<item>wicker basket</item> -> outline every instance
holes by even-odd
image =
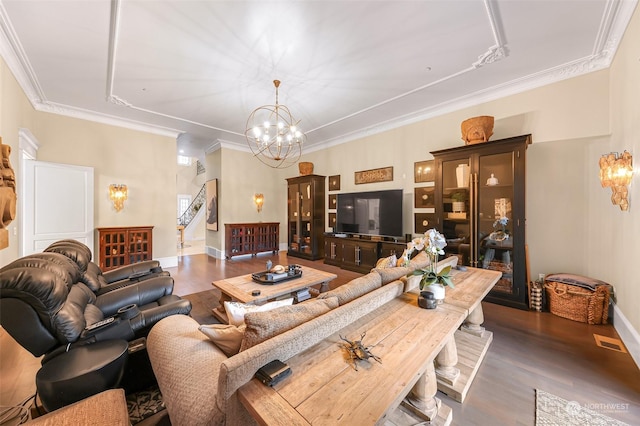
[[[309,175],[313,173],[314,165],[312,162],[301,162],[297,165],[299,166],[299,171],[301,176],[304,176]]]
[[[551,313],[561,317],[580,322],[591,324],[606,324],[608,315],[609,291],[608,286],[598,286],[595,291],[590,290],[579,287],[552,281],[547,281],[545,284],[548,299],[549,307]]]

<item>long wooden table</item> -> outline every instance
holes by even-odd
[[[440,424],[448,424],[451,420],[450,410],[435,398],[437,383],[433,360],[442,353],[448,353],[455,348],[454,334],[501,276],[499,272],[471,269],[454,274],[455,289],[447,289],[446,301],[433,310],[422,309],[417,306],[417,291],[408,292],[387,303],[314,346],[286,361],[293,371],[292,376],[272,388],[266,387],[255,378],[238,390],[240,400],[259,423],[267,425],[296,425],[383,424],[407,396],[414,408],[425,418],[433,420],[440,419]],[[374,361],[358,363],[359,372],[354,369],[340,336],[359,341],[362,332],[366,332],[363,342],[382,360],[380,364]],[[437,363],[443,367],[456,367]]]
[[[220,306],[212,310],[213,315],[224,323],[228,323],[228,319],[224,307],[224,301],[238,301],[243,303],[260,304],[297,291],[306,288],[319,285],[320,287],[319,291],[323,292],[328,290],[328,283],[338,275],[304,266],[301,266],[302,276],[298,278],[270,285],[261,284],[254,281],[251,274],[229,278],[213,282],[212,285],[221,290]],[[253,295],[253,291],[259,291],[259,295]]]

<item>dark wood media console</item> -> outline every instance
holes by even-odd
[[[331,235],[325,235],[325,254],[324,263],[340,267],[340,268],[357,272],[368,273],[371,269],[375,267],[377,260],[382,257],[387,257],[393,254],[400,258],[406,246],[406,242],[381,241],[363,238],[345,237],[338,237]]]

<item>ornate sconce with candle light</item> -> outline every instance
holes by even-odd
[[[254,205],[255,203],[258,212],[261,212],[264,202],[264,197],[262,193],[255,193],[253,197]]]
[[[602,187],[610,187],[612,191],[611,201],[614,205],[618,205],[622,211],[627,211],[629,207],[628,196],[628,186],[631,182],[633,174],[632,161],[632,156],[627,150],[621,154],[614,152],[604,155],[599,159],[600,173],[600,179]]]
[[[124,202],[128,197],[128,190],[126,185],[122,184],[111,184],[109,187],[109,196],[112,201],[117,212],[121,211],[124,206]]]

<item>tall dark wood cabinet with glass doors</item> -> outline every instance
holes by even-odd
[[[288,255],[294,256],[311,260],[316,260],[324,257],[325,207],[325,176],[315,175],[306,175],[287,179],[288,185]]]
[[[435,158],[436,178],[435,200],[436,210],[436,223],[439,231],[445,235],[448,245],[445,249],[448,254],[457,254],[462,265],[501,271],[503,275],[485,300],[517,308],[528,309],[525,226],[525,162],[527,146],[531,143],[531,134],[431,152]]]

